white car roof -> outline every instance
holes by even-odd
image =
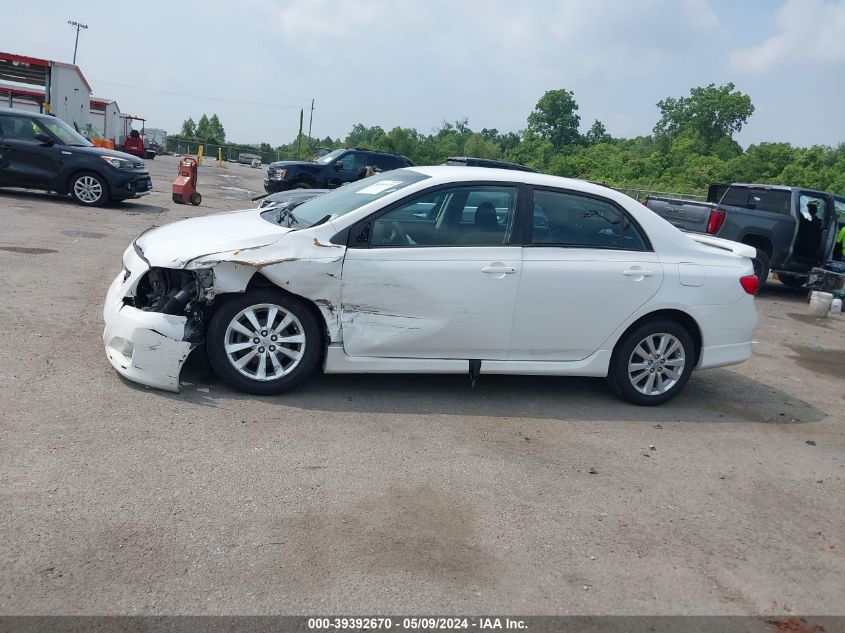
[[[490,180],[498,180],[510,182],[521,182],[527,184],[563,188],[595,193],[601,195],[605,195],[615,190],[579,179],[567,178],[538,173],[515,170],[484,167],[453,166],[419,166],[403,168],[430,176],[435,179],[447,182]]]

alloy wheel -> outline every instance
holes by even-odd
[[[678,383],[685,369],[686,359],[683,345],[674,335],[667,333],[655,333],[643,338],[634,349],[628,361],[628,376],[632,386],[639,392],[648,396],[660,395],[669,391]]]
[[[295,315],[278,305],[262,303],[250,306],[241,311],[232,318],[227,327],[224,339],[224,347],[226,356],[233,367],[241,374],[251,379],[261,381],[269,381],[278,379],[294,370],[299,364],[305,350],[306,340],[303,325]]]
[[[85,203],[94,204],[100,200],[103,194],[103,188],[100,182],[94,176],[82,176],[77,178],[74,184],[74,193],[78,199]]]

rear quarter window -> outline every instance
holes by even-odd
[[[721,204],[786,215],[790,214],[791,202],[791,191],[748,187],[729,187],[722,198]]]

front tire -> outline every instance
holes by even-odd
[[[108,186],[104,179],[94,172],[84,172],[74,176],[71,181],[69,188],[72,198],[78,203],[84,206],[94,207],[106,205],[110,198]]]
[[[626,401],[636,405],[651,406],[663,404],[680,393],[689,379],[696,360],[696,354],[692,338],[685,328],[671,319],[659,318],[644,323],[630,332],[618,343],[611,360],[608,379],[615,392]]]
[[[207,352],[212,368],[223,381],[236,389],[260,395],[278,394],[297,386],[311,375],[318,365],[322,350],[321,330],[317,320],[302,300],[275,290],[258,290],[232,298],[216,311],[210,323],[207,338]]]

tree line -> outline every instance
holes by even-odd
[[[493,129],[472,130],[467,119],[444,123],[427,135],[414,128],[396,127],[389,130],[357,123],[343,139],[301,137],[278,147],[263,143],[260,151],[286,160],[301,157],[313,156],[318,148],[361,147],[404,154],[418,164],[442,164],[448,156],[471,156],[516,162],[545,173],[600,182],[616,187],[634,187],[646,190],[701,193],[713,182],[755,182],[808,187],[845,194],[845,142],[834,146],[797,147],[785,142],[759,143],[744,149],[733,139],[754,113],[752,99],[731,84],[692,88],[687,96],[665,98],[656,104],[660,115],[650,135],[627,138],[612,137],[602,122],[596,119],[583,134],[575,93],[564,89],[546,91],[528,116],[525,129],[513,133]],[[226,139],[218,118],[203,116],[197,126],[183,125],[183,133],[194,131],[193,139],[204,140],[203,130],[219,142]],[[220,135],[210,132],[219,129]]]

